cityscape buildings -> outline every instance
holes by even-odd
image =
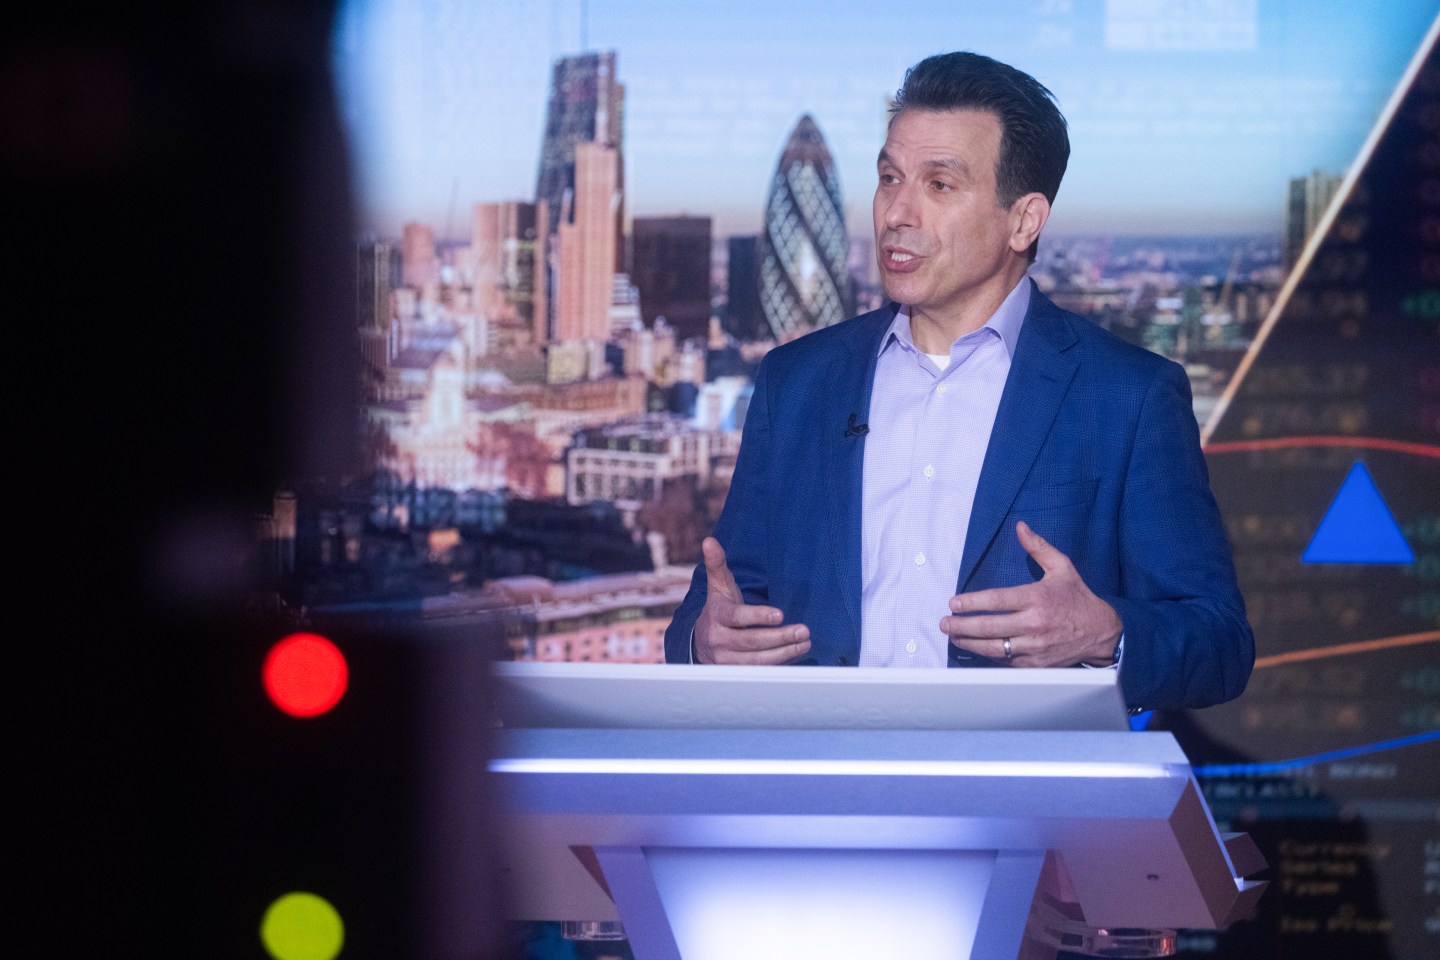
[[[709,217],[677,217],[635,217],[632,224],[632,278],[639,294],[643,320],[648,325],[661,315],[681,340],[707,337],[711,310],[710,284],[711,222]]]
[[[384,379],[389,356],[393,353],[391,300],[398,281],[393,245],[384,241],[371,239],[361,241],[357,246],[357,314],[362,362],[362,379],[372,384]]]
[[[663,565],[652,571],[598,575],[579,580],[557,582],[545,577],[526,575],[496,578],[477,590],[459,591],[426,600],[422,608],[423,619],[451,624],[501,622],[508,659],[528,661],[653,663],[663,661],[663,633],[690,583],[690,567]]]
[[[619,153],[615,148],[596,141],[574,143],[574,177],[572,186],[564,194],[555,236],[556,266],[552,272],[554,301],[553,339],[560,342],[579,341],[603,342],[609,335],[609,314],[621,240],[616,234],[619,221]]]
[[[1330,205],[1343,180],[1343,176],[1316,169],[1304,176],[1293,178],[1289,181],[1285,218],[1285,262],[1287,267],[1294,266],[1303,251],[1306,242],[1313,233]]]
[[[565,193],[575,186],[575,144],[593,141],[621,151],[623,144],[623,119],[624,87],[617,80],[615,51],[605,51],[562,57],[554,62],[535,193],[537,200],[547,201],[550,217],[548,228],[552,233],[561,218]]]
[[[545,341],[547,329],[548,304],[545,287],[545,264],[548,252],[547,239],[548,205],[544,200],[534,203],[511,201],[496,203],[478,203],[473,206],[471,241],[468,257],[474,307],[488,319],[496,347],[512,348]]]
[[[614,50],[559,58],[554,64],[537,178],[536,199],[545,203],[548,216],[547,233],[556,235],[556,262],[547,264],[547,287],[553,313],[546,336],[561,340],[599,332],[602,340],[608,304],[600,308],[611,287],[610,273],[624,272],[623,135],[624,86],[618,82]]]
[[[411,221],[402,227],[402,260],[401,279],[404,286],[423,291],[437,280],[436,242],[433,229],[428,225]]]
[[[567,455],[566,501],[575,504],[601,500],[613,503],[623,511],[638,509],[642,504],[661,499],[665,483],[689,476],[700,486],[709,486],[712,474],[712,460],[739,452],[736,431],[700,430],[683,418],[662,413],[645,415],[626,421],[577,431]]]
[[[759,257],[759,293],[761,308],[770,336],[782,342],[809,331],[839,322],[851,315],[853,302],[847,268],[848,246],[840,187],[831,154],[815,121],[807,114],[800,118],[786,143],[772,179],[766,203]]]
[[[758,235],[731,236],[727,241],[726,280],[726,303],[724,309],[725,329],[735,338],[741,340],[760,340],[764,319],[761,309],[759,296]]]

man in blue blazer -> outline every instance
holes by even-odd
[[[1206,706],[1240,695],[1253,664],[1254,648],[1221,519],[1210,492],[1186,375],[1177,364],[1126,343],[1048,301],[1026,276],[1069,156],[1066,126],[1048,90],[1023,72],[974,53],[931,56],[907,72],[879,159],[874,211],[877,260],[890,306],[781,345],[766,356],[757,375],[730,493],[693,582],[665,637],[668,662],[918,666],[1118,667],[1126,701],[1134,708]]]

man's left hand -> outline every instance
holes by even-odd
[[[997,661],[1023,667],[1067,667],[1082,663],[1099,666],[1112,664],[1115,648],[1124,627],[1114,608],[1090,591],[1067,556],[1019,521],[1015,530],[1021,545],[1043,570],[1042,580],[1021,586],[987,589],[953,596],[948,606],[954,615],[941,618],[940,627],[957,647]]]

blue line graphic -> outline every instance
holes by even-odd
[[[1308,766],[1356,756],[1440,740],[1440,731],[1430,731],[1398,738],[1346,748],[1291,760],[1248,764],[1217,764],[1194,767],[1193,771],[1197,777],[1213,777],[1281,773]]]

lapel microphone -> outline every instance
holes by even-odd
[[[847,426],[844,432],[844,437],[862,437],[870,431],[867,423],[857,423],[857,414],[852,412],[849,416]]]

